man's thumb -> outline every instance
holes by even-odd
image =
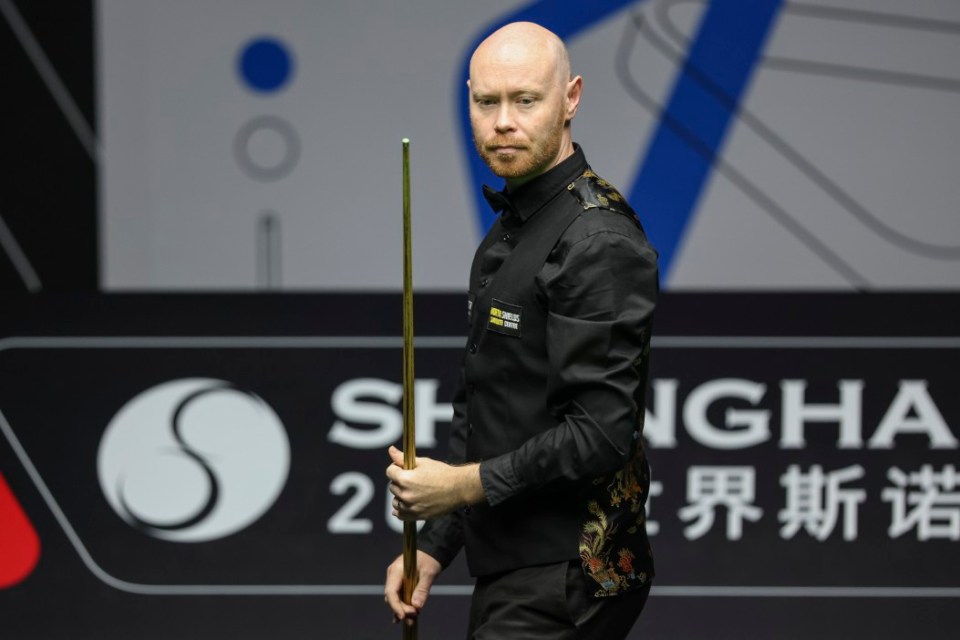
[[[403,465],[403,452],[394,446],[389,446],[388,453],[393,463],[402,467]]]
[[[411,601],[412,605],[419,609],[423,607],[426,603],[433,580],[433,577],[422,576],[412,594]]]

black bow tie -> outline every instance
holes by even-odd
[[[484,184],[482,190],[485,198],[492,209],[496,212],[506,211],[511,212],[515,211],[512,203],[507,195],[501,191],[497,191]]]

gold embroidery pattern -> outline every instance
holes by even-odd
[[[650,577],[647,572],[636,566],[638,546],[650,557],[644,529],[645,515],[642,508],[645,498],[644,486],[648,486],[648,478],[644,477],[644,459],[642,446],[638,446],[636,455],[625,468],[615,474],[594,481],[594,489],[598,497],[587,502],[587,510],[590,516],[582,525],[579,547],[579,553],[585,572],[601,587],[594,595],[600,597],[609,596],[646,583]],[[622,524],[626,524],[625,535],[617,535]]]
[[[597,208],[602,208],[624,213],[632,213],[624,197],[609,183],[595,174],[592,170],[587,169],[571,186],[571,190],[584,209]]]

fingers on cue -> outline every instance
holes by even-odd
[[[401,601],[400,590],[402,587],[402,565],[398,565],[396,562],[388,568],[387,577],[384,593],[384,600],[392,611],[394,622],[398,622],[417,613],[417,609]]]
[[[392,611],[394,622],[399,622],[405,619],[415,618],[419,612],[419,610],[411,605],[404,603],[398,597],[386,599]]]
[[[399,497],[395,497],[391,502],[392,512],[391,512],[393,516],[402,519],[401,510],[403,506],[401,501]]]

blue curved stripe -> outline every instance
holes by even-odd
[[[706,10],[650,144],[639,165],[636,179],[628,198],[642,219],[649,238],[660,253],[661,280],[669,286],[669,275],[698,202],[708,183],[714,161],[719,154],[782,5],[782,0],[713,0]]]

